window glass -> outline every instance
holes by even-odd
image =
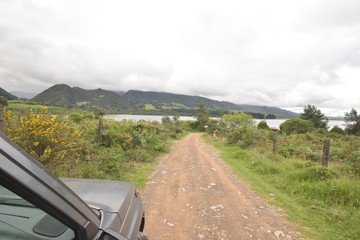
[[[40,239],[69,240],[76,239],[73,230],[69,228],[48,214],[22,198],[0,185],[0,240],[25,240]]]

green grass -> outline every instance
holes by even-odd
[[[122,179],[124,181],[126,181],[134,183],[136,187],[141,188],[145,187],[146,186],[146,182],[149,180],[148,177],[149,174],[154,171],[153,165],[154,167],[155,163],[153,162],[151,163],[142,164],[141,166],[138,166],[129,170]]]
[[[360,180],[354,176],[341,174],[334,168],[325,169],[320,167],[318,163],[291,158],[284,158],[277,154],[262,151],[261,154],[257,148],[245,150],[235,146],[231,146],[227,145],[223,142],[218,142],[206,137],[206,141],[210,142],[217,148],[222,151],[221,158],[232,167],[235,174],[241,178],[247,180],[251,188],[273,205],[280,207],[285,210],[287,218],[293,223],[293,227],[302,232],[303,236],[313,239],[360,239]],[[269,194],[275,194],[274,198],[269,196]]]
[[[19,100],[9,100],[9,109],[13,109],[22,110],[26,109],[26,110],[31,108],[31,109],[35,110],[37,109],[41,109],[44,105],[37,104]],[[57,108],[53,106],[48,106],[49,109],[53,108]]]
[[[149,179],[148,177],[151,172],[155,171],[154,166],[158,164],[158,163],[155,158],[151,158],[153,159],[148,163],[137,164],[137,166],[133,168],[126,172],[124,176],[121,180],[130,182],[134,183],[136,187],[141,189],[145,187]],[[157,155],[156,157],[163,154],[167,154],[169,151],[171,145],[177,143],[175,142],[187,136],[190,132],[188,131],[183,131],[182,133],[177,136],[176,140],[172,141],[170,141],[167,145],[167,151]]]
[[[151,104],[145,104],[145,105],[144,109],[147,110],[156,110],[156,108]]]
[[[26,115],[28,110],[31,109],[36,112],[39,112],[42,108],[42,107],[46,106],[51,114],[62,115],[71,114],[69,113],[77,112],[85,114],[88,113],[87,111],[75,108],[70,108],[54,106],[48,106],[35,103],[22,100],[10,100],[8,101],[9,105],[8,104],[7,108],[14,113],[19,114],[19,113],[24,116]]]

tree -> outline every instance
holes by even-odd
[[[208,110],[205,106],[204,103],[199,103],[197,108],[195,118],[196,116],[197,121],[197,125],[200,130],[204,131],[205,127],[209,120],[209,114]]]
[[[344,118],[347,125],[346,130],[345,128],[346,133],[358,136],[360,136],[360,116],[354,108],[352,108],[352,110],[350,112],[346,113]]]
[[[255,125],[255,121],[254,121],[252,116],[244,113],[237,113],[233,114],[227,114],[223,115],[222,120],[225,121],[230,128],[233,127],[249,127],[253,128]]]
[[[280,130],[288,135],[292,133],[297,133],[301,134],[302,133],[306,133],[311,131],[314,130],[314,124],[310,120],[306,120],[297,118],[293,118],[293,119],[286,120],[285,122],[280,125]]]
[[[8,106],[8,101],[6,97],[0,96],[0,105],[7,106]]]
[[[162,120],[162,124],[168,125],[172,124],[172,121],[170,117],[166,114],[162,117],[161,122]]]
[[[172,120],[173,124],[178,125],[180,120],[180,117],[178,113],[176,112],[174,112],[173,115]]]
[[[103,117],[105,114],[100,108],[96,107],[94,107],[94,117],[95,119],[99,119]]]
[[[226,136],[228,143],[232,144],[237,142],[242,141],[244,147],[248,146],[251,144],[252,136],[251,137],[252,132],[255,127],[255,121],[254,121],[252,116],[244,113],[237,113],[233,114],[225,114],[221,119],[225,126],[224,131],[225,129]]]
[[[306,105],[303,110],[304,112],[300,114],[300,118],[304,120],[309,120],[312,122],[313,122],[315,128],[325,129],[325,130],[329,127],[327,126],[328,120],[322,112],[314,106],[310,105]]]

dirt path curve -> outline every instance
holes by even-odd
[[[219,159],[217,150],[202,141],[201,134],[190,134],[174,145],[170,153],[160,158],[157,170],[150,176],[151,180],[141,194],[144,204],[146,219],[145,233],[150,240],[175,239],[179,240],[202,239],[285,239],[299,239],[299,234],[287,226],[285,220],[271,207],[253,193],[232,174],[230,168]]]

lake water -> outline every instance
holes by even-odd
[[[154,121],[161,122],[161,120],[163,116],[157,115],[108,115],[104,118],[108,118],[120,121],[123,120],[130,120],[139,121],[137,120]],[[280,124],[287,120],[285,119],[270,119],[266,120],[267,123],[270,128],[279,128]],[[339,120],[329,120],[328,124],[329,128],[330,129],[331,129],[335,126],[337,126],[343,129],[345,129],[346,125],[345,121]],[[196,118],[195,117],[187,116],[180,116],[180,120],[182,121],[191,120],[196,120]],[[261,119],[254,119],[257,123],[263,120]]]

